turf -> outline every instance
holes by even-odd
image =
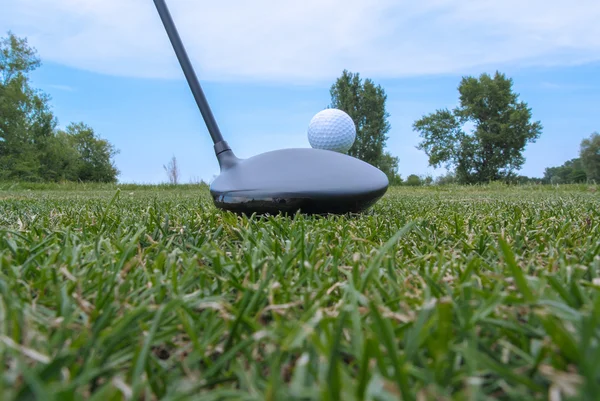
[[[0,191],[0,395],[3,400],[396,400],[597,400],[600,389],[600,193],[587,186],[551,187],[451,187],[420,189],[393,188],[367,214],[352,216],[241,217],[214,209],[206,186],[32,186],[1,184]]]

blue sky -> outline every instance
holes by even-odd
[[[514,79],[514,88],[545,127],[540,140],[527,146],[522,174],[540,177],[545,169],[577,156],[580,140],[600,129],[600,7],[597,1],[531,1],[524,5],[515,0],[494,1],[436,0],[424,3],[384,0],[307,0],[303,2],[260,0],[253,2],[232,1],[224,4],[183,0],[167,1],[223,134],[241,158],[269,150],[290,147],[309,147],[305,132],[312,116],[330,103],[329,87],[345,67],[384,86],[391,126],[387,149],[400,158],[399,170],[403,178],[412,173],[437,175],[442,172],[428,167],[426,154],[416,149],[420,137],[410,128],[416,119],[439,108],[456,106],[460,76],[500,70]],[[178,158],[184,182],[194,179],[210,180],[219,171],[210,139],[151,0],[20,0],[0,15],[0,30],[27,37],[44,62],[33,75],[34,84],[52,96],[52,106],[62,126],[83,120],[121,151],[116,160],[122,182],[154,183],[167,181],[162,166],[174,155]]]

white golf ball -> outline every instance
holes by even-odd
[[[325,109],[316,114],[310,121],[308,129],[308,139],[311,147],[343,153],[347,153],[354,143],[356,136],[356,127],[354,122],[350,116],[342,110],[336,109]]]

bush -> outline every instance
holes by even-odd
[[[405,184],[409,186],[419,186],[423,185],[423,183],[420,177],[414,174],[412,174],[408,176],[406,181]]]

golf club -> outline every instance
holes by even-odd
[[[245,159],[238,158],[224,139],[212,113],[164,0],[154,0],[155,5],[205,123],[214,143],[214,148],[220,168],[220,175],[210,184],[210,192],[216,207],[238,213],[249,214],[255,213],[260,214],[294,213],[298,211],[308,214],[334,214],[357,213],[365,210],[378,201],[386,193],[389,183],[387,177],[382,171],[363,161],[345,154],[315,148],[299,148],[285,149],[267,152]]]

